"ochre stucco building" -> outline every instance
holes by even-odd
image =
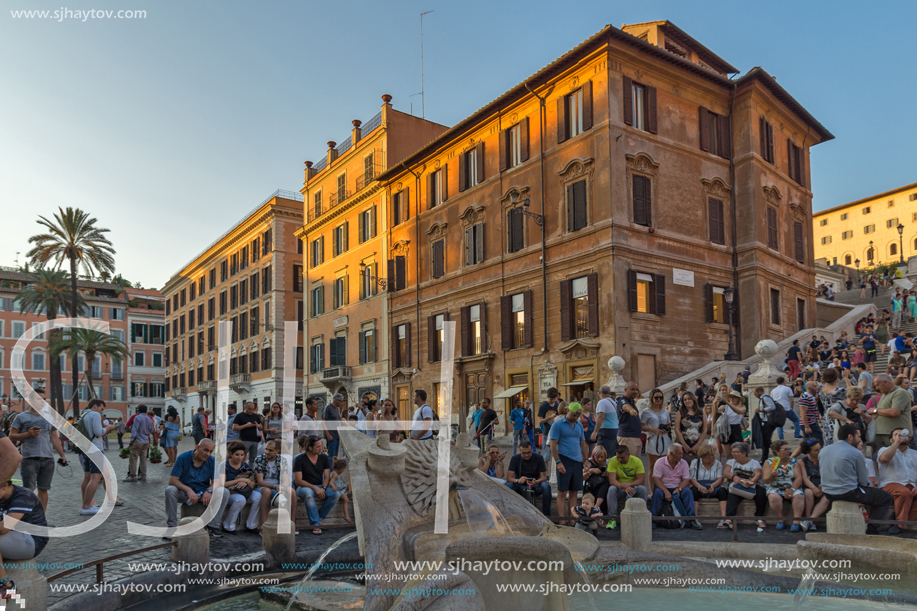
[[[638,382],[642,392],[723,357],[729,347],[722,289],[736,288],[737,351],[746,358],[760,339],[782,340],[815,320],[809,148],[834,137],[764,70],[757,68],[734,80],[736,69],[668,21],[604,29],[427,144],[378,177],[388,196],[387,281],[389,285],[391,385],[403,418],[412,416],[411,391],[422,387],[438,409],[443,401],[440,379],[442,329],[446,321],[457,321],[454,409],[463,428],[468,405],[496,395],[495,409],[505,413],[513,399],[528,397],[538,402],[549,385],[561,387],[565,396],[586,396],[609,378],[608,359],[617,354],[627,361],[623,376]]]

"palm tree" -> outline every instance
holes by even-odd
[[[32,312],[44,312],[49,321],[56,319],[59,313],[65,313],[70,310],[71,295],[69,277],[66,271],[58,270],[41,269],[33,274],[32,282],[25,287],[18,295],[21,313]],[[51,359],[49,364],[50,376],[50,395],[51,403],[61,415],[65,415],[65,406],[62,391],[62,378],[59,359]],[[50,344],[60,337],[61,329],[57,328],[48,332],[48,340]],[[85,305],[82,295],[77,294],[79,308]]]
[[[92,328],[75,327],[63,331],[60,337],[50,344],[49,349],[52,359],[59,359],[60,354],[64,353],[76,363],[80,354],[84,355],[85,373],[88,381],[90,396],[95,397],[92,368],[96,355],[105,355],[112,359],[128,361],[130,357],[130,352],[126,344],[113,336]],[[74,385],[75,391],[78,386]]]
[[[35,245],[26,255],[40,268],[53,261],[58,269],[65,260],[69,261],[71,290],[71,316],[75,318],[79,317],[77,282],[77,271],[79,267],[88,272],[114,271],[114,250],[111,243],[105,235],[110,230],[96,226],[97,220],[82,210],[69,207],[65,209],[61,208],[52,221],[40,215],[38,222],[47,232],[29,237],[29,242]],[[79,373],[77,363],[73,360],[72,373],[74,391],[78,387]],[[73,396],[73,409],[74,417],[79,417],[79,406],[78,395]]]

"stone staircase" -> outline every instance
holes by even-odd
[[[841,291],[836,293],[836,302],[852,305],[873,304],[876,308],[877,314],[881,314],[882,310],[887,308],[890,312],[891,297],[894,292],[894,288],[887,289],[879,288],[879,297],[869,297],[869,291],[867,288],[867,298],[863,299],[860,298],[861,291],[857,289],[849,291]],[[877,359],[875,367],[875,373],[885,373],[890,355],[890,351],[883,352],[881,348],[877,354]],[[917,322],[912,323],[903,323],[900,329],[893,329],[906,333],[910,332],[917,335]]]

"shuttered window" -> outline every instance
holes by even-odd
[[[805,255],[804,232],[803,224],[800,222],[793,222],[794,248],[794,258],[801,263],[805,263],[806,258]]]
[[[409,206],[409,188],[406,188],[392,196],[392,223],[394,227],[410,219]]]
[[[484,258],[484,227],[483,223],[478,223],[465,228],[465,241],[466,265],[474,265],[483,262]]]
[[[503,350],[531,347],[533,343],[534,324],[533,319],[532,290],[501,297],[501,344]]]
[[[442,358],[442,350],[444,335],[444,323],[449,320],[449,314],[445,313],[428,317],[428,333],[427,338],[428,358],[428,362],[439,362]]]
[[[336,309],[340,308],[349,303],[349,277],[345,275],[335,279],[333,286],[333,307]]]
[[[775,250],[779,250],[778,235],[777,210],[771,206],[767,206],[766,210],[767,220],[767,242],[768,248]]]
[[[376,361],[376,350],[375,333],[374,329],[367,329],[360,332],[358,337],[359,359],[360,364],[370,363]]]
[[[472,149],[459,156],[459,191],[462,192],[477,185],[485,179],[484,172],[485,168],[484,163],[484,143],[482,140]]]
[[[340,366],[346,366],[347,356],[347,352],[346,337],[336,337],[331,339],[329,343],[330,353],[329,364],[331,367]]]
[[[780,326],[781,322],[781,314],[780,309],[781,305],[780,296],[780,290],[772,288],[770,290],[770,320],[772,325]]]
[[[729,158],[731,147],[731,140],[728,117],[714,113],[703,107],[699,107],[699,125],[700,149],[725,158]]]
[[[722,201],[714,198],[708,198],[709,229],[710,241],[717,244],[725,245],[725,230],[724,205]]]
[[[623,81],[623,111],[625,124],[650,133],[657,133],[657,113],[656,88],[635,82],[631,78],[624,76]]]
[[[762,117],[759,122],[760,152],[762,158],[769,163],[775,164],[774,139],[773,128],[769,122]]]
[[[345,222],[334,229],[333,236],[333,256],[337,256],[348,250],[349,222]]]
[[[586,180],[580,180],[567,186],[567,195],[568,231],[570,232],[577,231],[586,227],[588,223],[587,213],[586,184]]]
[[[432,243],[431,247],[432,255],[432,277],[435,279],[444,276],[445,272],[445,255],[444,240],[439,240]]]
[[[724,297],[724,287],[717,286],[710,284],[705,284],[705,298],[706,322],[711,323],[726,323],[726,305]]]
[[[410,353],[411,339],[410,323],[405,323],[395,327],[392,334],[394,341],[392,344],[392,352],[393,366],[396,368],[411,366],[411,357]]]
[[[632,182],[633,192],[633,222],[639,225],[650,226],[652,217],[651,212],[652,199],[651,190],[651,181],[649,177],[641,175],[634,174]]]
[[[323,236],[320,237],[312,241],[310,247],[311,253],[311,259],[310,263],[312,268],[316,267],[324,262],[324,251]]]
[[[427,175],[427,210],[435,207],[446,201],[448,197],[447,187],[448,181],[447,177],[448,165],[443,165],[440,169]],[[460,163],[465,157],[460,156]],[[460,177],[460,183],[464,180]],[[459,163],[462,167],[465,164]]]
[[[358,218],[359,224],[358,230],[359,242],[363,243],[376,236],[376,206],[372,206],[360,214]]]
[[[525,247],[524,230],[524,216],[522,208],[512,208],[507,211],[507,222],[508,234],[507,238],[508,252],[513,253],[521,250]]]
[[[566,341],[581,337],[597,337],[599,332],[598,307],[598,276],[595,272],[579,278],[560,281],[560,285],[562,341]]]
[[[397,256],[388,260],[387,265],[388,278],[386,287],[389,292],[404,290],[406,282],[406,269],[404,256]]]
[[[529,159],[529,120],[527,117],[522,119],[519,123],[505,130],[500,133],[500,170],[501,172],[520,164]]]
[[[570,94],[557,98],[557,142],[561,143],[590,129],[593,124],[593,96],[592,81],[587,81],[580,89]]]
[[[792,179],[802,186],[805,186],[805,163],[803,150],[799,147],[793,144],[792,140],[787,138],[788,162],[788,173],[791,179]]]
[[[666,281],[665,275],[661,274],[642,273],[635,270],[628,270],[627,276],[628,290],[628,311],[664,315],[666,311],[665,291]]]
[[[462,356],[471,356],[483,354],[485,345],[485,328],[486,307],[484,303],[480,303],[474,305],[466,306],[461,309],[461,328]]]

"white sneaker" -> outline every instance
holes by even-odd
[[[92,515],[96,514],[101,510],[97,507],[95,506],[91,506],[87,509],[80,509],[79,512],[80,515]]]
[[[811,521],[808,521],[805,523],[807,527],[807,532],[811,531],[812,532],[816,532],[817,528],[815,523]]]

